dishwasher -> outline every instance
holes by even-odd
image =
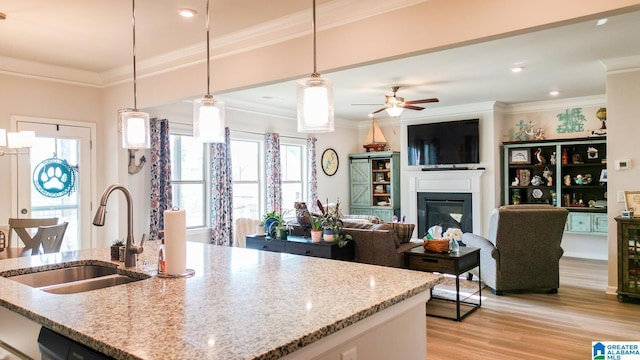
[[[112,358],[88,347],[42,326],[38,338],[38,344],[40,351],[42,360],[66,360],[71,359],[75,360],[79,359],[86,360],[101,360],[112,359]]]

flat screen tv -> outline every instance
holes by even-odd
[[[409,125],[407,129],[408,137],[408,165],[414,166],[474,164],[479,164],[479,119],[465,120]]]

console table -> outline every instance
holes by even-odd
[[[407,269],[456,275],[456,300],[454,301],[433,296],[427,304],[426,311],[427,315],[460,321],[481,306],[481,278],[478,282],[478,303],[466,301],[460,299],[460,282],[459,275],[477,267],[480,274],[480,249],[473,247],[461,247],[457,253],[438,253],[428,252],[421,246],[410,249],[405,252],[405,260]],[[455,317],[448,315],[452,308],[446,305],[451,303],[455,303]]]
[[[355,255],[354,250],[354,245],[353,241],[348,241],[346,245],[341,248],[334,242],[326,242],[322,241],[318,243],[312,242],[311,238],[296,236],[288,236],[286,240],[273,239],[267,236],[261,236],[251,235],[246,237],[246,248],[277,252],[283,252],[293,254],[311,256],[331,259],[346,260],[352,261]]]

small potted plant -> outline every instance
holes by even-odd
[[[312,217],[311,220],[311,234],[312,242],[316,243],[321,241],[322,237],[323,227],[323,218],[321,217]]]
[[[110,249],[111,259],[112,260],[119,260],[119,255],[121,246],[122,247],[124,247],[124,241],[119,239],[115,239],[117,240],[114,240]]]

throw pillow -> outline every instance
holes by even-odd
[[[393,229],[397,236],[401,244],[402,243],[406,243],[410,241],[415,227],[415,224],[400,223],[388,223],[386,224],[391,224]]]
[[[401,242],[394,228],[393,223],[386,223],[382,222],[384,223],[376,224],[372,229],[373,231],[380,230],[388,230],[392,237],[396,248],[399,247]]]

